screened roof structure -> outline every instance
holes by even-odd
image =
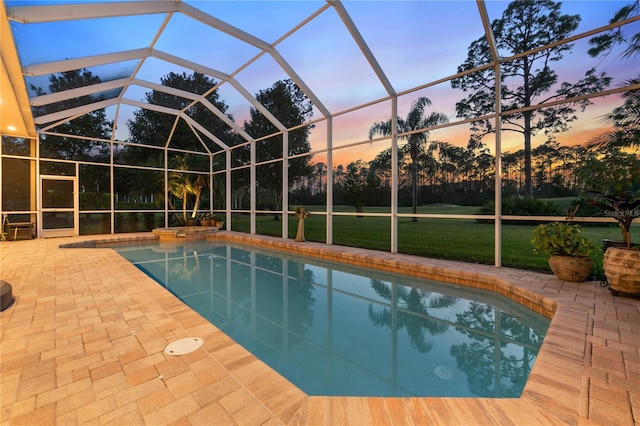
[[[2,114],[0,126],[1,135],[25,138],[64,133],[65,125],[102,110],[111,126],[106,136],[74,135],[113,144],[128,144],[132,138],[130,123],[143,109],[172,119],[173,126],[164,134],[157,134],[149,145],[188,154],[223,155],[226,171],[232,168],[234,146],[249,145],[256,149],[246,164],[276,161],[260,154],[263,140],[276,134],[283,139],[282,157],[313,156],[315,163],[326,163],[329,183],[336,165],[358,160],[371,161],[385,149],[405,144],[410,135],[428,131],[433,138],[466,147],[477,118],[464,117],[458,105],[469,93],[451,83],[471,75],[496,74],[539,53],[567,44],[566,59],[553,65],[558,77],[557,92],[536,104],[508,111],[515,115],[534,109],[554,108],[566,102],[589,100],[596,105],[585,112],[575,109],[580,126],[569,126],[557,140],[562,144],[582,143],[595,135],[599,117],[616,105],[623,93],[640,87],[628,80],[638,75],[637,56],[620,56],[626,46],[614,44],[609,55],[587,56],[590,39],[600,34],[638,34],[640,25],[637,5],[629,16],[613,19],[617,11],[630,2],[620,1],[570,1],[562,4],[562,12],[581,16],[576,29],[559,38],[540,38],[540,45],[515,55],[510,46],[496,41],[491,24],[502,17],[511,2],[505,1],[249,1],[144,1],[70,2],[3,0],[0,19],[2,42]],[[262,91],[283,80],[291,81],[309,100],[313,108],[303,125],[310,129],[310,151],[300,154],[287,151],[287,137],[293,130],[277,118],[270,105],[259,102]],[[420,97],[428,97],[444,119],[404,133],[394,129],[387,136],[371,137],[371,124],[406,116]],[[517,150],[521,144],[501,129],[502,107],[497,99],[487,99],[487,112],[480,119],[491,121],[494,131],[483,140],[489,154],[499,160],[501,152]],[[562,81],[577,79],[590,69],[607,73],[613,83],[584,93],[561,93]],[[202,74],[206,87],[172,86],[169,74]],[[85,69],[93,76],[72,87],[55,86],[59,75]],[[277,131],[273,134],[255,133],[245,125],[254,115],[263,116]],[[395,166],[389,178],[396,190],[391,192],[390,215],[397,215],[398,170]],[[186,129],[198,142],[187,147],[179,146],[179,129]],[[480,59],[471,66],[466,62],[475,48],[486,43],[487,51],[476,51]],[[180,107],[149,96],[150,92],[181,100]],[[226,211],[231,211],[231,174],[227,174]],[[331,185],[327,185],[326,212],[330,216],[333,203]],[[534,148],[550,140],[542,131],[533,141]],[[283,212],[287,207],[287,186],[283,181]],[[392,221],[392,252],[397,243]],[[327,243],[331,242],[331,224],[327,223]],[[226,107],[211,101],[214,93]],[[511,81],[503,81],[504,88],[511,88]],[[212,122],[223,123],[224,132]],[[497,98],[501,90],[491,87]],[[501,187],[498,172],[495,187]],[[250,210],[256,210],[255,195]]]
[[[144,102],[144,92],[158,90],[205,105],[213,116],[220,118],[247,140],[253,138],[206,101],[205,95],[161,86],[161,77],[169,72],[198,72],[213,78],[217,83],[211,90],[220,89],[234,117],[245,119],[247,107],[257,108],[281,131],[285,127],[255,100],[254,94],[279,79],[291,78],[313,103],[315,120],[339,115],[345,111],[387,98],[401,98],[402,94],[417,87],[434,85],[455,74],[455,67],[463,62],[469,42],[485,35],[491,21],[499,17],[508,2],[369,2],[313,1],[249,2],[185,1],[168,0],[94,3],[82,1],[65,4],[55,1],[6,1],[2,19],[3,59],[3,134],[34,137],[35,128],[45,131],[96,109],[108,108],[116,127],[112,137],[126,140],[124,121],[132,109],[148,108],[180,118],[216,145],[225,148],[226,144],[189,116],[188,109],[174,110]],[[60,92],[35,94],[30,85],[46,89],[51,74],[87,68],[100,77],[100,82]],[[567,2],[571,9],[586,17],[581,25],[586,31],[606,27],[613,14],[605,14],[591,2]],[[100,101],[70,108],[63,106],[84,95]],[[613,12],[626,2],[608,2],[605,10]],[[46,105],[56,113],[38,114],[36,108]],[[493,46],[498,57],[505,57],[497,46]],[[410,14],[424,18],[407,21]],[[16,43],[17,55],[13,54],[12,41]]]
[[[7,2],[7,17],[13,24],[13,37],[2,37],[5,42],[16,39],[19,63],[9,56],[4,74],[15,91],[15,98],[23,123],[13,133],[23,136],[33,136],[34,124],[41,132],[53,129],[59,124],[98,109],[116,107],[111,116],[125,115],[130,108],[148,108],[186,121],[193,128],[222,149],[227,145],[189,116],[187,109],[175,110],[141,101],[145,91],[158,90],[205,105],[213,116],[220,118],[248,141],[253,138],[204,99],[206,94],[191,93],[161,85],[160,78],[169,71],[199,72],[216,80],[217,84],[210,89],[230,91],[228,99],[258,109],[281,131],[287,129],[257,101],[253,94],[279,78],[291,78],[313,103],[317,120],[372,101],[398,96],[399,91],[419,82],[423,76],[407,75],[407,69],[385,70],[344,5],[338,1],[265,2],[265,6],[252,2],[189,2],[170,0],[166,1],[118,2],[61,4],[57,2]],[[100,83],[54,93],[35,94],[28,90],[28,109],[23,91],[32,85],[46,89],[50,75],[87,68],[100,77]],[[477,32],[482,32],[483,4],[467,3],[463,12],[476,15]],[[65,102],[88,95],[100,101],[65,109]],[[324,67],[324,76],[309,75],[309,67]],[[36,107],[52,106],[56,113],[37,114]],[[307,31],[323,41],[309,46]],[[422,44],[425,40],[408,39],[400,42]],[[436,57],[443,53],[440,48],[426,55]],[[351,100],[337,95],[349,91]],[[411,66],[403,57],[401,67]],[[114,130],[113,138],[123,136]],[[8,33],[9,28],[5,23],[2,29]]]

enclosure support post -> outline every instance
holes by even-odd
[[[477,4],[480,16],[481,17],[494,64],[495,80],[495,180],[494,243],[494,262],[496,267],[501,267],[501,198],[501,115],[501,79],[500,60],[493,32],[484,1],[477,0]]]
[[[232,198],[231,171],[231,158],[232,160],[231,150],[227,150],[225,154],[226,167],[225,176],[225,212],[226,218],[225,218],[227,226],[226,229],[231,231],[232,227],[232,217],[231,212],[232,204]]]
[[[391,243],[390,253],[398,253],[398,206],[398,163],[397,124],[397,95],[391,98],[391,163],[392,167],[391,184]]]
[[[250,234],[256,234],[256,163],[256,142],[251,140],[250,147],[250,176],[249,180],[250,188]]]
[[[327,117],[327,171],[326,194],[326,244],[333,244],[332,238],[333,232],[332,222],[333,212],[333,161],[332,157],[333,147],[332,142],[333,128],[332,123],[333,125],[332,117]]]
[[[282,238],[287,240],[288,236],[288,207],[289,202],[288,191],[289,190],[288,183],[289,155],[288,140],[288,130],[283,133],[283,150],[282,173],[282,204],[281,208],[282,214],[281,228]]]

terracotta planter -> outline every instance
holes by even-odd
[[[219,221],[215,220],[217,221],[212,221],[212,225],[219,229],[220,231],[224,225],[224,221]]]
[[[603,263],[604,272],[613,294],[636,296],[640,296],[640,250],[629,249],[617,247],[609,247],[604,254]]]
[[[212,221],[210,220],[206,220],[202,219],[204,220],[200,220],[200,225],[203,226],[210,226],[212,225]]]
[[[561,256],[556,255],[549,258],[549,265],[555,276],[563,281],[582,282],[589,278],[593,270],[593,260],[589,257],[583,257]]]

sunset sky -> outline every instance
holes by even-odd
[[[234,77],[252,95],[288,76],[267,53],[259,57],[259,49],[178,13],[172,17],[155,45],[153,41],[166,15],[156,15],[23,25],[13,22],[12,27],[23,65],[150,47],[199,63]],[[336,12],[321,1],[299,1],[189,1],[185,2],[270,44],[281,54],[332,114],[338,113],[387,96],[383,85],[372,70]],[[397,93],[455,74],[457,67],[465,61],[469,44],[484,34],[475,1],[344,1],[345,7]],[[620,60],[617,51],[604,58],[591,58],[586,54],[587,38],[576,42],[573,50],[563,61],[552,65],[563,81],[577,81],[586,70],[594,66],[614,77],[613,87],[638,74],[637,62]],[[373,122],[388,119],[391,113],[389,101],[334,118],[334,147],[368,139],[368,130]],[[579,14],[582,19],[576,34],[606,25],[616,11],[629,2],[611,1],[564,1],[562,11],[568,14]],[[455,104],[465,93],[452,90],[450,82],[399,97],[399,115],[405,117],[412,102],[420,96],[428,96],[433,102],[432,110],[446,114],[451,121],[456,121]],[[601,124],[596,120],[621,102],[617,96],[597,100],[571,131],[556,138],[564,144],[581,143],[601,131]],[[239,125],[248,118],[249,104],[228,82],[219,88],[220,96],[229,106],[229,111]],[[141,66],[135,77],[157,83],[169,72],[192,72],[150,57]],[[131,75],[138,62],[130,61],[90,69],[104,81]],[[379,144],[366,145],[335,152],[336,163],[347,162],[354,157],[369,160],[382,149]],[[466,127],[432,132],[431,138],[457,144],[465,144],[469,136]],[[126,139],[126,120],[130,118],[134,108],[125,106],[118,112],[118,140]],[[322,149],[326,140],[326,125],[318,124],[312,135],[312,149]],[[499,18],[508,2],[488,0],[486,7],[491,20]],[[133,85],[123,97],[134,100],[142,100],[147,89]],[[520,140],[504,135],[503,150],[514,151],[520,148]],[[47,88],[49,76],[27,77],[27,83]],[[6,1],[7,6],[62,3],[37,1]],[[319,15],[282,41],[283,36],[315,13]],[[640,21],[624,29],[634,33],[639,31]],[[116,107],[107,110],[110,119],[116,119]],[[313,117],[322,117],[318,110]]]

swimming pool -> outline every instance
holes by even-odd
[[[183,246],[171,244],[115,247],[122,255],[243,346],[309,395],[392,396],[441,396],[512,397],[520,396],[550,321],[510,300],[491,292],[307,258],[256,248],[224,243],[193,243]]]

